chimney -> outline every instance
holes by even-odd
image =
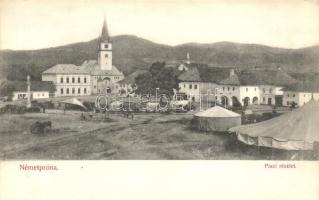
[[[230,76],[234,76],[235,75],[235,71],[236,70],[232,69],[230,71]]]

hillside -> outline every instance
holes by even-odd
[[[200,63],[206,63],[211,66],[246,68],[257,66],[264,67],[275,67],[279,66],[285,70],[293,73],[308,72],[319,72],[319,46],[315,46],[296,50],[276,48],[261,45],[224,42],[209,44],[203,44],[191,43],[175,46],[170,46],[157,44],[147,40],[133,36],[125,35],[113,37],[113,50],[114,54],[113,59],[114,64],[127,75],[139,69],[145,69],[152,63],[156,61],[169,61],[184,60],[187,52],[189,52],[193,61]],[[91,59],[97,59],[97,39],[94,40],[57,47],[37,50],[15,51],[7,50],[0,51],[0,79],[7,77],[10,79],[21,79],[25,75],[17,76],[16,74],[30,73],[34,79],[39,79],[41,72],[58,63],[66,63],[81,64],[84,60]]]

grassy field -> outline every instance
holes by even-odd
[[[68,111],[64,114],[60,111],[53,111],[48,110],[48,113],[29,113],[21,115],[7,114],[0,115],[1,124],[0,131],[0,153],[2,160],[15,159],[29,160],[30,159],[89,159],[168,159],[187,160],[191,159],[248,160],[263,159],[284,160],[289,158],[287,152],[278,150],[273,150],[245,145],[236,141],[234,136],[227,133],[207,133],[191,129],[189,124],[192,117],[192,113],[182,114],[170,114],[148,113],[135,114],[133,119],[129,119],[120,114],[111,114],[106,121],[104,114],[94,115],[94,119],[86,120],[80,120],[80,112]],[[52,120],[52,129],[43,135],[30,134],[30,125],[39,120]],[[312,159],[310,152],[304,152],[302,158],[300,155],[297,159]]]

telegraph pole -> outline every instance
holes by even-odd
[[[30,88],[31,84],[30,81],[30,77],[31,76],[27,75],[27,95],[28,93],[27,98],[27,108],[30,108],[31,106],[31,93]]]

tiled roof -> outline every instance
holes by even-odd
[[[220,80],[220,84],[227,85],[270,85],[283,86],[287,86],[292,85],[298,83],[298,81],[286,73],[280,70],[254,70],[252,71],[243,71],[231,76],[221,81]]]
[[[220,80],[220,84],[227,85],[238,85],[242,84],[240,82],[237,74],[233,74],[235,75],[231,75],[227,78],[221,81]]]
[[[42,73],[43,74],[89,74],[94,75],[113,76],[123,76],[123,73],[118,70],[114,65],[111,70],[101,70],[99,65],[97,61],[95,60],[86,60],[88,61],[84,61],[82,65],[78,66],[73,64],[58,64],[50,68]]]
[[[187,71],[186,71],[179,76],[178,78],[180,81],[189,82],[201,82],[202,80],[200,76],[200,74],[197,68],[191,68]]]
[[[95,60],[87,60],[86,62],[85,60],[81,66],[90,70],[91,75],[95,75],[110,76],[123,76],[123,73],[118,70],[115,66],[114,67],[113,65],[111,70],[101,70],[101,69],[97,61]]]
[[[190,65],[186,64],[188,70],[182,73],[178,78],[180,81],[191,82],[211,82],[216,83],[228,77],[229,73],[230,70],[226,68],[208,67],[207,65],[201,64],[191,63]]]
[[[82,66],[77,66],[73,64],[58,64],[48,69],[41,74],[88,74],[90,73],[90,69]]]
[[[319,92],[319,77],[317,78],[311,79],[294,84],[283,89],[284,91],[288,91],[305,92]]]

